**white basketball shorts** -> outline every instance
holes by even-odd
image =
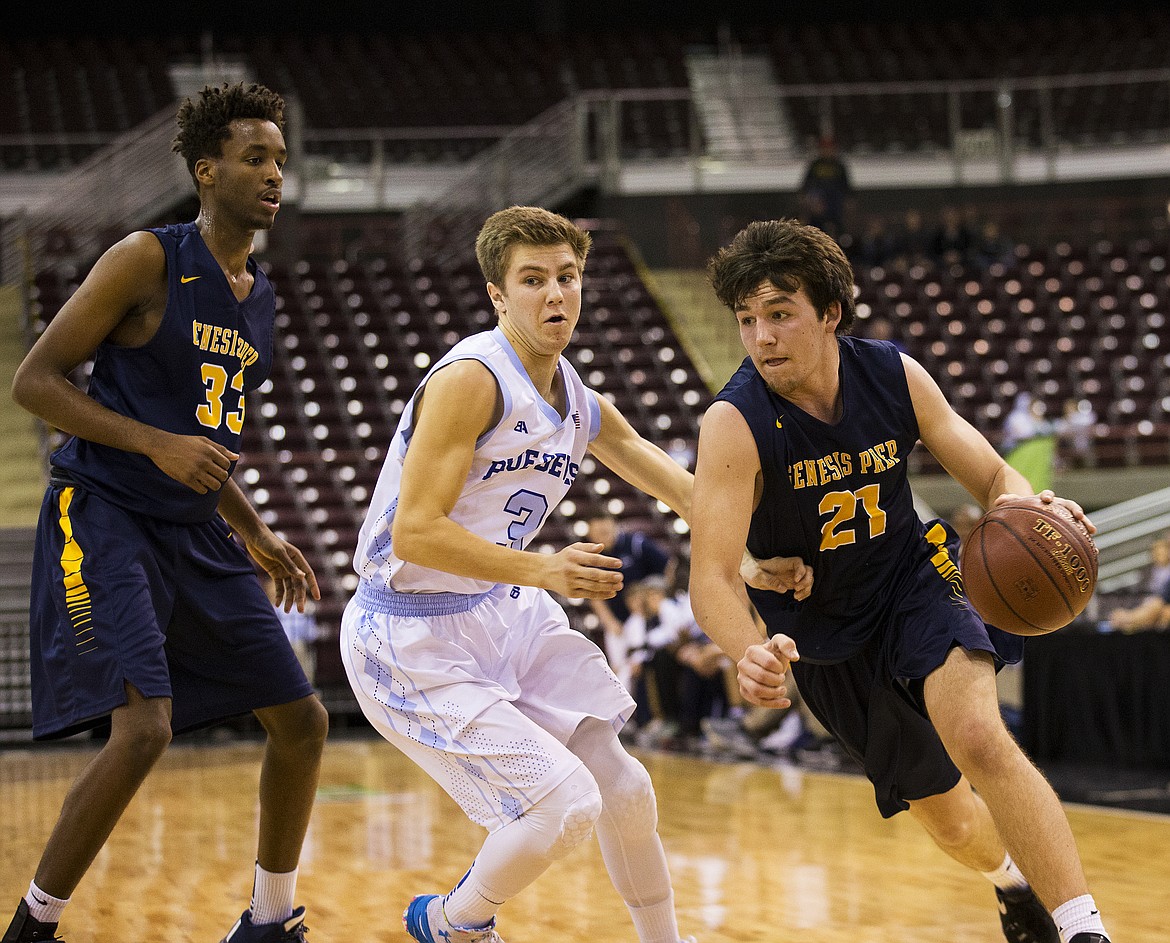
[[[349,680],[365,716],[380,733],[426,771],[458,803],[471,820],[493,831],[522,815],[581,763],[564,745],[583,720],[595,717],[619,729],[633,712],[634,702],[610,669],[600,649],[569,626],[564,612],[544,589],[500,585],[484,596],[380,594],[363,584],[344,612],[340,638],[342,658]]]

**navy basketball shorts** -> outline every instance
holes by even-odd
[[[892,602],[877,636],[851,658],[835,664],[792,663],[792,675],[808,707],[850,756],[861,764],[874,787],[876,804],[884,818],[909,808],[908,802],[947,792],[958,783],[960,775],[928,717],[923,699],[924,679],[944,662],[953,647],[990,653],[998,666],[1020,660],[1023,639],[986,627],[953,586],[947,585],[929,565],[906,580],[897,599]]]
[[[172,730],[176,733],[199,728],[231,716],[304,698],[313,693],[247,555],[231,537],[230,527],[218,517],[207,523],[179,524],[129,512],[81,488],[51,486],[42,505],[35,548],[30,613],[30,655],[35,739],[66,736],[94,726],[114,709],[127,703],[127,682],[145,696],[173,698]]]

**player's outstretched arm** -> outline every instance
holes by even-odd
[[[461,360],[442,368],[427,381],[421,400],[416,405],[414,431],[406,454],[392,536],[395,553],[407,561],[446,572],[492,582],[537,586],[577,598],[611,598],[621,586],[620,560],[600,554],[601,545],[576,543],[555,554],[540,554],[498,545],[468,531],[450,518],[464,487],[473,460],[477,440],[499,421],[498,385],[491,371],[477,360]]]

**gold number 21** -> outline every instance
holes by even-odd
[[[841,491],[827,493],[821,499],[818,510],[821,515],[832,514],[832,518],[823,526],[820,547],[821,552],[856,543],[855,528],[842,526],[856,518],[859,502],[869,519],[869,535],[871,539],[885,532],[886,526],[886,514],[879,506],[880,484],[870,484],[853,492]]]

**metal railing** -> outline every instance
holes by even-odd
[[[1098,530],[1095,540],[1099,553],[1097,592],[1102,593],[1138,588],[1143,574],[1151,562],[1150,546],[1154,540],[1170,531],[1170,487],[1093,512],[1091,517]]]
[[[49,197],[15,220],[7,220],[0,235],[0,273],[6,283],[28,275],[34,261],[45,254],[55,233],[68,243],[68,253],[88,262],[107,247],[101,240],[111,231],[127,232],[150,221],[164,207],[173,203],[192,182],[182,158],[170,152],[175,129],[175,110],[170,105],[130,131],[116,137],[102,149],[58,179]]]
[[[552,107],[527,124],[515,130],[472,159],[442,193],[406,212],[401,223],[406,250],[415,257],[432,259],[443,265],[453,254],[465,254],[483,220],[495,210],[515,204],[555,205],[580,185],[585,169],[585,114],[580,99],[570,99]]]

